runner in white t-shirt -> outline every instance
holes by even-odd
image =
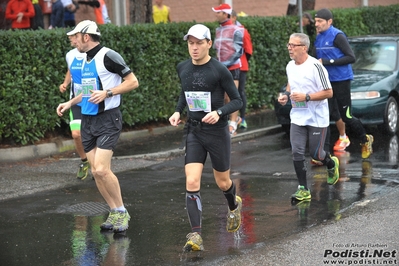
[[[290,36],[289,42],[287,46],[291,61],[287,64],[286,71],[288,79],[287,92],[278,99],[280,104],[285,105],[290,98],[292,105],[290,116],[291,120],[290,138],[292,149],[292,156],[295,170],[299,183],[298,190],[292,196],[293,201],[309,201],[311,198],[311,194],[307,184],[307,173],[305,163],[305,157],[306,143],[309,142],[309,152],[311,157],[316,160],[320,161],[327,166],[327,183],[333,185],[339,180],[339,162],[338,158],[329,154],[329,152],[324,150],[324,144],[329,123],[329,111],[327,99],[332,97],[333,94],[327,71],[319,61],[308,54],[310,42],[308,35],[301,33],[295,33]]]

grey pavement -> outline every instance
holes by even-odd
[[[386,265],[399,265],[398,255],[399,245],[399,186],[392,186],[383,194],[372,195],[365,200],[357,202],[341,211],[341,219],[334,221],[326,221],[319,225],[311,226],[304,231],[288,237],[257,245],[252,249],[244,251],[238,256],[219,259],[214,265],[331,265],[335,264],[350,265],[382,265],[384,260]],[[42,191],[77,185],[82,181],[74,178],[74,174],[77,169],[78,158],[70,153],[71,145],[70,140],[14,149],[0,150],[0,204],[6,203],[8,199],[36,193]],[[138,149],[133,149],[129,155],[115,156],[112,163],[112,168],[115,173],[142,168],[159,163],[172,156],[181,156],[184,151],[179,149],[179,140],[182,128],[163,127],[156,129],[124,133],[121,137],[121,145],[133,140]],[[245,131],[240,131],[232,140],[233,142],[242,141],[273,133],[280,132],[280,126],[276,124],[273,111],[266,111],[252,117],[255,126],[250,127]],[[154,146],[150,139],[164,140],[165,136],[175,140],[154,152],[150,148],[142,146],[143,142],[150,146]],[[147,150],[151,152],[141,153]]]

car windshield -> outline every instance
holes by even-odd
[[[361,70],[384,71],[392,71],[395,69],[397,62],[397,43],[393,41],[364,41],[360,42],[351,42],[351,46],[355,54],[356,62],[352,66],[353,70]]]

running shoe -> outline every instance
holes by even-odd
[[[229,210],[229,212],[227,216],[227,223],[226,228],[228,232],[235,232],[240,228],[241,222],[241,217],[242,201],[241,197],[240,197],[236,195],[236,200],[238,204],[237,208],[234,210]]]
[[[201,236],[199,233],[195,232],[190,232],[192,233],[187,234],[186,238],[188,239],[183,249],[184,252],[197,251],[202,251],[204,250],[202,237]]]
[[[88,176],[89,169],[89,165],[90,166],[88,161],[84,161],[86,162],[81,162],[80,166],[79,164],[79,169],[77,173],[77,178],[83,180]]]
[[[323,166],[323,163],[321,162],[322,161],[316,160],[312,158],[310,162],[311,165],[316,166]]]
[[[293,194],[292,194],[291,198],[299,201],[310,200],[311,198],[311,194],[309,189],[305,189],[305,187],[300,185],[298,185],[298,190]]]
[[[291,203],[292,205],[297,207],[298,210],[298,214],[301,220],[306,220],[308,217],[308,212],[310,207],[311,199],[307,199],[300,201],[296,201],[298,200],[293,199]]]
[[[373,152],[372,143],[373,145],[374,139],[372,135],[366,135],[367,141],[366,143],[361,144],[361,155],[363,159],[367,159]]]
[[[348,137],[349,136],[345,136],[345,138],[343,138],[339,137],[339,138],[336,142],[333,148],[334,151],[343,151],[350,145],[350,141]]]
[[[335,156],[331,156],[331,159],[334,161],[335,165],[332,169],[327,169],[327,183],[331,185],[332,185],[336,184],[339,179],[339,161],[337,157]]]
[[[117,211],[117,213],[114,222],[113,229],[114,233],[118,233],[126,231],[128,229],[129,225],[130,218],[131,218],[127,210],[124,212]]]
[[[116,220],[116,216],[118,212],[116,211],[111,211],[109,214],[109,215],[105,222],[100,225],[101,230],[113,230],[113,227]]]
[[[236,133],[237,128],[239,124],[240,124],[242,120],[240,116],[238,116],[236,120],[237,121],[229,121],[229,131],[231,136],[234,136]]]
[[[247,123],[245,119],[242,119],[242,120],[239,127],[245,129],[247,128]]]

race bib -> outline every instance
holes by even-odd
[[[207,112],[211,112],[211,93],[209,92],[204,92],[198,91],[194,92],[190,91],[192,92],[185,92],[186,101],[189,109],[190,111],[195,112],[202,111]]]
[[[96,82],[96,78],[82,78],[82,82],[81,89],[83,96],[84,97],[90,97],[91,93],[89,92],[92,90],[97,90]]]
[[[308,102],[305,101],[301,102],[296,102],[293,100],[291,100],[292,108],[308,108]]]

